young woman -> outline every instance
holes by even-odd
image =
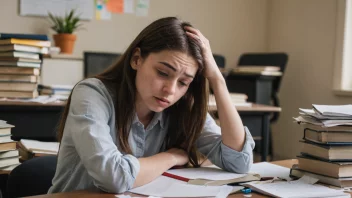
[[[144,29],[131,44],[116,64],[101,74],[94,77],[83,80],[76,85],[68,101],[59,129],[59,139],[61,143],[56,173],[49,193],[79,190],[101,190],[113,193],[121,193],[133,188],[149,183],[171,167],[183,165],[189,163],[196,167],[201,164],[200,155],[206,158],[216,165],[228,171],[240,173],[244,173],[248,171],[252,163],[254,142],[247,128],[243,126],[242,122],[231,101],[224,79],[215,62],[208,41],[199,30],[193,28],[190,24],[173,17],[168,17],[157,20]],[[218,127],[212,117],[207,113],[208,93],[207,81],[213,90],[216,100],[221,127]]]

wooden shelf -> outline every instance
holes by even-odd
[[[43,58],[46,59],[54,59],[69,60],[74,60],[83,61],[83,57],[81,56],[66,54],[56,54],[54,55],[44,55]]]

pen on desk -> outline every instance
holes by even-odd
[[[245,194],[248,194],[252,192],[253,191],[249,188],[243,188],[245,189],[241,189],[241,192]]]
[[[190,179],[176,175],[166,172],[165,172],[161,175],[168,177],[182,181],[187,182],[190,180]]]
[[[274,177],[261,177],[260,181],[265,181],[274,179]]]

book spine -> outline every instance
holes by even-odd
[[[38,40],[47,41],[49,40],[47,35],[35,34],[18,34],[4,33],[0,33],[0,39],[9,39],[13,38],[18,39],[27,39]]]

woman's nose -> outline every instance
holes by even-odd
[[[178,81],[168,81],[168,82],[164,84],[163,91],[169,94],[170,95],[174,94],[176,90],[177,82]]]

